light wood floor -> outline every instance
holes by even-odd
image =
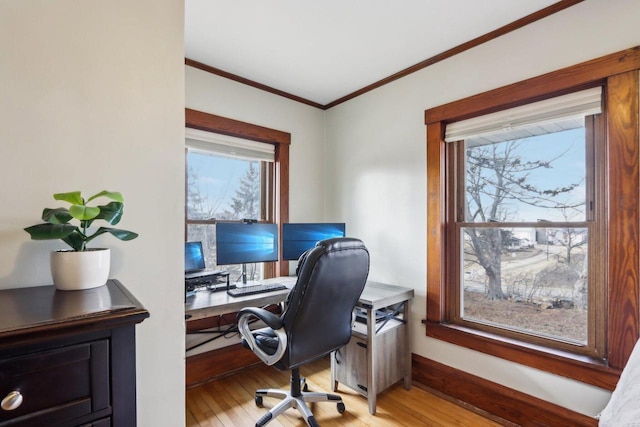
[[[309,405],[316,419],[322,427],[339,426],[405,426],[409,427],[426,426],[468,426],[479,427],[500,426],[498,424],[417,387],[407,391],[399,384],[392,387],[378,396],[376,416],[369,415],[366,399],[340,383],[338,390],[346,406],[346,412],[340,415],[337,411],[335,403],[321,402]],[[186,391],[186,427],[220,426],[229,427],[245,427],[254,425],[255,421],[280,400],[264,397],[264,408],[257,408],[254,402],[254,391],[259,388],[278,388],[287,389],[289,385],[288,373],[278,371],[272,367],[260,366]],[[301,368],[301,375],[305,376],[310,390],[330,392],[330,373],[329,360],[326,358]],[[290,409],[270,422],[269,427],[301,427],[306,425],[296,409]]]

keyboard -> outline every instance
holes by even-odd
[[[270,283],[272,284],[257,285],[243,286],[234,288],[227,291],[228,295],[235,297],[250,295],[269,292],[288,289],[285,285],[278,283]]]

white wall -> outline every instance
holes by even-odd
[[[65,248],[62,242],[35,242],[21,229],[38,222],[43,208],[57,206],[52,193],[79,190],[88,195],[104,189],[121,191],[125,199],[125,214],[120,226],[140,233],[139,239],[122,243],[108,235],[96,244],[112,247],[112,277],[120,280],[149,310],[151,317],[137,327],[138,426],[176,426],[184,424],[184,323],[182,265],[184,178],[183,139],[184,117],[184,2],[180,0],[18,0],[0,0],[0,196],[0,289],[50,284],[49,250]]]
[[[633,0],[588,0],[564,11],[375,90],[329,110],[326,115],[326,216],[344,219],[353,233],[363,239],[371,251],[372,263],[370,279],[416,288],[416,296],[413,307],[413,352],[420,355],[588,415],[595,415],[605,404],[609,395],[607,391],[426,337],[420,320],[426,318],[426,162],[424,110],[439,105],[631,47],[640,45],[640,34],[637,19],[640,15],[640,2]]]

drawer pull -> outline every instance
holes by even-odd
[[[21,406],[23,402],[23,397],[19,391],[12,391],[2,400],[1,405],[2,409],[8,411],[14,410]]]

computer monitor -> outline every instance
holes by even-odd
[[[199,242],[185,242],[184,262],[185,268],[185,273],[190,273],[206,269],[204,254],[203,251],[202,243],[198,241]]]
[[[317,242],[326,239],[345,236],[345,223],[285,223],[282,227],[282,260],[298,260],[301,255],[307,250],[314,247]]]
[[[252,263],[278,261],[278,232],[276,224],[264,223],[216,223],[216,251],[217,265],[243,264],[243,283],[246,283],[246,263]]]

